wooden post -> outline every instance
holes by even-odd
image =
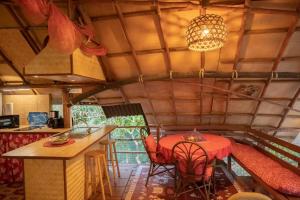
[[[228,156],[227,159],[227,168],[230,173],[231,173],[232,169],[232,160],[231,156]]]
[[[70,107],[68,107],[69,101],[69,95],[68,91],[64,90],[63,89],[62,96],[63,109],[64,123],[64,127],[66,128],[70,128],[71,126],[71,122],[70,118],[71,120],[70,113]]]
[[[157,136],[157,142],[159,142],[160,138],[160,125],[158,125],[156,129],[158,130],[156,130]]]

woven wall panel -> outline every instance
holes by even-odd
[[[32,160],[24,159],[25,181],[25,191],[26,199],[35,200],[64,200],[64,183],[63,164],[63,160],[46,160],[36,159]]]

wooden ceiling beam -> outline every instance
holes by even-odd
[[[249,19],[249,15],[250,15],[249,9],[245,9],[247,10],[244,12],[241,24],[241,26],[238,39],[237,47],[234,60],[233,66],[233,70],[235,73],[232,77],[230,82],[228,86],[228,90],[231,90],[235,77],[236,79],[238,69],[238,65],[240,60],[240,56],[242,48],[244,42],[243,41],[246,32],[247,20]],[[230,98],[230,94],[228,94],[227,99],[225,106],[225,113],[229,112],[228,111],[229,104]],[[250,0],[245,0],[244,5],[246,7],[248,7],[250,4]],[[227,115],[225,114],[223,121],[223,124],[226,124]]]
[[[105,90],[117,88],[124,85],[136,83],[141,83],[141,81],[140,77],[136,78],[128,79],[104,85],[88,91],[71,99],[70,104],[75,104],[86,98],[95,94],[98,93],[105,91]],[[205,84],[201,85],[206,88],[212,89],[217,91],[232,94],[241,97],[248,98],[252,100],[269,102],[267,103],[274,105],[288,109],[298,112],[300,112],[300,109],[290,108],[292,107],[275,102],[271,101],[263,100],[263,98],[258,97],[254,97],[237,92]],[[147,77],[144,77],[142,83],[149,81],[160,81],[164,80],[165,81],[169,79],[171,77],[167,76],[151,76]],[[199,86],[200,83],[196,82],[194,83],[186,82],[182,81],[182,77],[180,80],[173,80],[182,83],[183,83],[187,85],[194,85]],[[150,99],[148,93],[146,93],[148,101],[149,100],[150,102]]]
[[[164,34],[161,22],[161,18],[160,13],[161,13],[159,5],[158,6],[157,1],[155,1],[154,4],[153,9],[157,11],[153,14],[154,21],[159,38],[161,47],[164,51],[163,50],[164,60],[165,64],[167,73],[172,73],[172,67],[170,55],[169,46],[166,40],[165,34]],[[170,90],[172,106],[173,110],[175,114],[176,121],[176,125],[178,123],[178,119],[176,114],[177,112],[175,101],[174,86],[174,84],[172,80],[170,82],[171,87]]]
[[[276,56],[275,58],[270,58],[266,57],[264,58],[239,58],[238,62],[241,63],[272,63],[276,60]],[[138,55],[144,55],[160,53],[165,53],[165,49],[163,48],[159,49],[155,49],[141,50],[137,50],[136,53]],[[128,51],[127,52],[109,53],[107,55],[108,58],[118,57],[125,56],[130,56],[132,52]],[[169,53],[172,52],[188,51],[190,50],[186,47],[174,47],[170,48],[169,46]],[[281,58],[281,61],[293,61],[300,60],[300,56],[286,56]],[[220,63],[225,64],[233,64],[236,62],[233,60],[220,60]]]
[[[300,94],[300,89],[299,87],[293,98],[290,102],[289,105],[289,107],[293,108],[298,99],[298,98]],[[278,124],[277,128],[281,128],[282,125],[285,120],[288,116],[289,111],[290,110],[286,109],[285,108],[283,116],[281,118],[280,122]],[[277,133],[277,132],[276,130],[273,135],[274,137]]]
[[[20,33],[22,34],[24,38],[27,42],[34,52],[36,54],[40,52],[40,47],[33,38],[30,34],[25,28],[26,24],[25,26],[16,12],[13,8],[12,6],[7,5],[6,8],[10,14],[14,19],[19,26],[20,26]]]
[[[4,59],[5,63],[9,65],[12,70],[21,78],[24,83],[28,84],[28,82],[17,68],[13,63],[6,55],[0,47],[0,54],[3,59]]]
[[[24,27],[26,26],[26,24],[24,25],[19,16],[11,5],[7,5],[5,6],[8,11],[12,17],[13,17],[17,24],[21,27],[20,32],[23,36],[24,38],[35,54],[39,53],[41,49],[40,48],[40,47],[30,34]],[[28,81],[26,81],[22,74],[16,69],[16,71],[13,69],[16,73],[17,70],[19,76],[24,82],[24,83],[28,84]],[[34,89],[32,89],[33,94],[38,94],[38,92]],[[10,67],[12,65],[13,65],[11,61]]]
[[[205,96],[212,97],[225,100],[227,97],[227,95],[222,93],[211,92],[207,92],[203,91],[203,95]],[[194,97],[185,97],[177,96],[176,98],[175,96],[175,101],[191,101],[191,102],[200,100],[200,98]],[[290,101],[293,99],[287,98],[264,98],[261,100],[266,101],[264,100],[275,101],[282,101],[287,102],[285,101]],[[169,96],[154,96],[156,97],[151,97],[152,100],[163,100],[168,101],[173,97]],[[247,98],[235,97],[230,98],[231,101],[253,101],[255,100],[250,100]],[[118,100],[123,98],[119,96],[118,96],[114,97],[101,97],[101,100]],[[129,98],[134,100],[138,100],[140,99],[145,100],[146,98],[146,96],[131,96],[127,98]],[[300,101],[300,98],[297,98],[296,101]]]
[[[214,113],[212,112],[208,113],[204,113],[200,114],[197,112],[178,112],[176,113],[180,116],[193,116],[197,117],[201,116],[208,117],[217,117],[222,118],[224,117],[225,113]],[[228,112],[227,115],[230,116],[243,116],[250,117],[254,114],[250,113],[232,113]],[[263,114],[258,114],[258,116],[263,117],[267,117],[280,118],[283,116],[279,114],[265,114],[261,113]],[[173,112],[157,112],[158,115],[163,116],[174,116],[175,113]],[[291,115],[286,117],[296,118],[300,118],[300,115]],[[152,115],[152,113],[145,113],[145,115]]]
[[[218,5],[219,4],[212,4],[207,6],[208,9],[221,10],[232,10],[239,11],[243,12],[246,9],[250,9],[250,12],[268,14],[278,14],[285,15],[298,16],[298,14],[296,10],[283,10],[277,9],[259,8],[251,7],[249,4],[248,8],[243,7],[243,2],[245,1],[240,1],[236,4],[229,4],[227,5],[223,3]],[[181,11],[194,10],[198,10],[199,8],[199,4],[195,4],[195,3],[190,1],[188,2],[165,2],[159,1],[159,5],[163,6],[161,7],[162,12],[172,12]],[[129,5],[130,4],[147,5],[151,6],[152,2],[153,1],[133,1],[123,0],[118,2],[121,4],[125,4]],[[101,3],[108,2],[106,3],[111,3],[111,0],[102,0]],[[86,3],[83,0],[82,3]],[[141,12],[143,11],[138,11]]]
[[[165,1],[159,1],[159,4],[163,6],[163,11],[170,11],[175,10],[173,11],[184,10],[195,10],[199,8],[199,4],[196,3],[191,1],[184,2],[180,1],[167,2]],[[244,1],[241,0],[239,1],[232,0],[232,1],[212,3],[208,6],[208,8],[219,9],[223,10],[228,9],[243,10],[246,8],[242,7]],[[298,15],[296,10],[282,10],[278,9],[256,8],[252,7],[248,7],[251,8],[251,12],[263,13],[268,14],[283,14],[296,16]],[[134,5],[147,5],[151,6],[152,1],[144,0],[134,1],[136,0],[123,0],[118,2],[121,4]],[[61,0],[55,0],[54,3],[59,4],[66,7],[67,1]],[[12,1],[7,0],[0,2],[0,4],[9,5],[14,5],[16,4]],[[72,3],[75,4],[84,4],[89,3],[89,1],[85,1],[73,0]],[[101,3],[111,3],[111,0],[101,0],[100,4]]]
[[[273,64],[272,71],[276,72],[278,68],[279,64],[283,57],[284,52],[286,49],[290,40],[296,29],[298,23],[299,17],[294,17],[293,21],[291,23],[288,31],[283,41],[279,50],[276,58]],[[259,96],[260,98],[264,97],[267,90],[272,80],[272,76],[271,75],[269,79],[263,87],[263,89],[260,96]],[[252,119],[251,120],[250,125],[251,127],[255,120],[255,119],[261,104],[261,102],[258,102]],[[300,3],[298,6],[299,7]]]
[[[154,107],[152,102],[149,97],[150,97],[149,93],[147,91],[146,84],[145,82],[144,84],[142,71],[139,63],[138,60],[135,48],[134,47],[130,40],[125,21],[123,14],[120,7],[119,8],[118,2],[114,1],[114,3],[113,1],[114,7],[118,15],[118,18],[120,22],[124,35],[129,46],[131,50],[132,56],[135,63],[135,66],[139,76],[139,81],[141,84],[143,88],[143,90],[147,97],[153,114],[155,123],[158,124],[158,122]]]
[[[4,59],[5,63],[9,65],[12,70],[17,74],[26,85],[30,84],[29,83],[24,77],[21,73],[13,63],[6,55],[0,47],[0,56]],[[34,94],[38,94],[36,93],[38,92],[33,89],[31,89]],[[5,86],[3,85],[3,87],[7,87]]]

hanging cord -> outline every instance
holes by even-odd
[[[201,68],[198,74],[199,76],[199,79],[203,79],[204,78],[205,70],[203,67],[202,70]]]
[[[238,78],[238,74],[237,70],[234,70],[232,73],[232,79],[237,79]]]
[[[138,79],[141,84],[145,83],[144,82],[143,78],[143,74],[139,75],[139,78]]]
[[[271,78],[270,76],[271,81],[273,79],[278,79],[278,73],[274,71],[271,72]]]
[[[169,72],[169,76],[172,81],[173,78],[173,71],[171,69]]]

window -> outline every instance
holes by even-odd
[[[96,105],[75,105],[77,106],[72,106],[71,110],[73,122],[73,127],[84,127],[88,126],[93,127],[99,127],[108,124],[122,126],[144,126],[145,122],[142,115],[121,117],[115,117],[107,119],[106,118],[103,111],[101,107]],[[141,140],[140,139],[139,128],[118,128],[112,132],[111,137],[116,140],[116,146],[118,157],[119,163],[134,164],[148,163],[148,157],[145,151]]]

